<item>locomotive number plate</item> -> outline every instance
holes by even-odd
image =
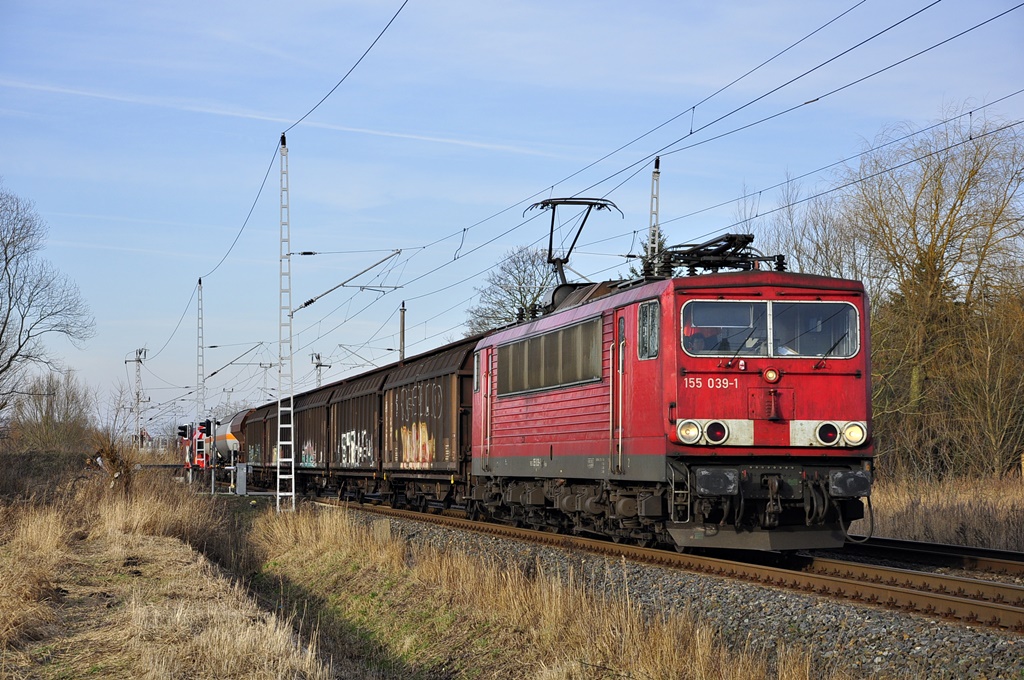
[[[705,378],[688,376],[683,378],[683,386],[687,389],[707,389],[711,390],[722,389],[732,389],[740,387],[738,378],[711,377]]]

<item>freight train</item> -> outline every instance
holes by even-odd
[[[479,519],[646,544],[691,548],[787,550],[841,546],[850,524],[870,511],[873,451],[871,429],[868,300],[860,282],[785,271],[782,257],[765,258],[749,248],[750,235],[730,235],[677,253],[693,275],[557,286],[543,314],[297,395],[293,403],[296,491],[421,509],[458,508]],[[229,428],[257,483],[275,486],[278,404],[274,402],[235,415]]]

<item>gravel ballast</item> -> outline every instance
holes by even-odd
[[[627,562],[554,547],[538,546],[511,539],[456,531],[423,522],[393,519],[384,520],[377,514],[352,511],[353,519],[370,523],[388,521],[394,535],[442,550],[456,550],[472,557],[552,574],[574,572],[599,592],[611,594],[627,591],[631,600],[658,612],[668,608],[687,612],[716,629],[729,648],[774,650],[779,643],[810,650],[819,667],[838,667],[858,677],[972,678],[1024,678],[1024,635],[962,624],[722,578]]]

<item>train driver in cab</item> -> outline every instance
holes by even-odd
[[[706,326],[694,326],[688,319],[683,328],[683,346],[690,354],[699,354],[724,350],[721,346],[724,340],[720,338],[722,328]]]

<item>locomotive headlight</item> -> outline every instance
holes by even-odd
[[[851,422],[846,425],[843,430],[843,437],[848,444],[856,446],[864,442],[866,438],[866,430],[863,424],[856,422]]]
[[[781,376],[778,370],[774,368],[767,368],[762,373],[763,377],[766,381],[770,383],[777,383]]]
[[[839,428],[833,423],[821,423],[816,430],[816,436],[820,444],[831,446],[835,444],[839,441]]]
[[[685,444],[694,444],[699,440],[702,434],[702,429],[699,423],[693,420],[686,420],[681,422],[677,426],[677,435],[681,442]]]
[[[705,436],[709,443],[716,444],[722,444],[728,437],[729,433],[728,428],[724,422],[717,421],[713,421],[706,424],[705,429]]]

